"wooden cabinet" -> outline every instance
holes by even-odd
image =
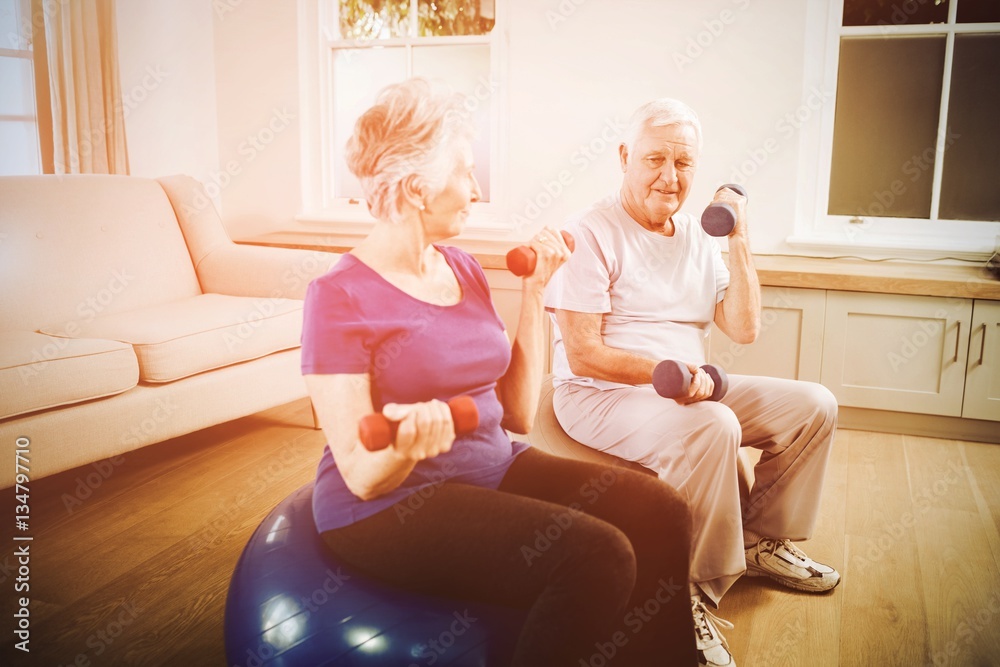
[[[708,359],[731,373],[771,376],[820,382],[833,391],[842,407],[1000,421],[1000,305],[999,301],[774,287],[763,287],[761,333],[752,345],[736,345],[713,325],[708,345]]]
[[[822,381],[837,397],[841,405],[865,408],[961,417],[972,308],[971,300],[901,295],[871,294],[830,291],[827,295],[826,328],[823,345]]]
[[[962,416],[967,418],[1000,421],[1000,302],[976,300],[973,307],[971,333],[969,347],[965,393]]]
[[[761,289],[762,304],[760,333],[754,343],[747,345],[735,344],[713,324],[708,343],[708,360],[732,374],[758,375],[820,382],[822,347],[819,343],[823,338],[825,314],[825,291],[766,286]]]

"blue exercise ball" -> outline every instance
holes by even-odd
[[[257,529],[242,552],[230,582],[225,609],[225,642],[228,665],[235,667],[389,666],[394,667],[466,666],[489,667],[508,665],[527,611],[414,593],[393,587],[367,577],[338,561],[326,548],[315,527],[312,512],[312,482],[291,494],[272,510]]]

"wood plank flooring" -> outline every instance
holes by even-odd
[[[251,532],[278,501],[312,478],[324,442],[321,432],[313,430],[308,401],[304,400],[31,483],[31,654],[15,650],[12,637],[17,563],[12,540],[12,521],[5,521],[0,544],[0,585],[4,588],[0,665],[68,665],[224,665],[223,611],[230,573]],[[844,582],[830,594],[819,596],[793,592],[761,579],[741,579],[723,600],[719,615],[736,624],[726,635],[740,666],[1000,665],[1000,445],[842,430],[835,441],[816,536],[801,546],[811,555],[840,569]],[[3,508],[14,506],[13,489],[0,493]]]

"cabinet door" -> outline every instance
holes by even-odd
[[[866,408],[951,416],[961,416],[972,307],[971,299],[875,294],[829,291],[827,297],[826,329],[822,367],[822,381],[836,396],[840,405]]]
[[[760,332],[756,341],[748,345],[741,345],[732,341],[713,324],[710,335],[708,355],[709,361],[734,374],[758,375],[820,382],[826,294],[824,290],[799,289],[783,287],[761,287],[762,307]]]
[[[1000,302],[975,300],[973,311],[965,394],[962,416],[967,418],[1000,421]]]

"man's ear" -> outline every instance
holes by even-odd
[[[628,155],[628,148],[625,143],[621,143],[619,147],[619,155],[621,168],[623,173],[627,171]]]

